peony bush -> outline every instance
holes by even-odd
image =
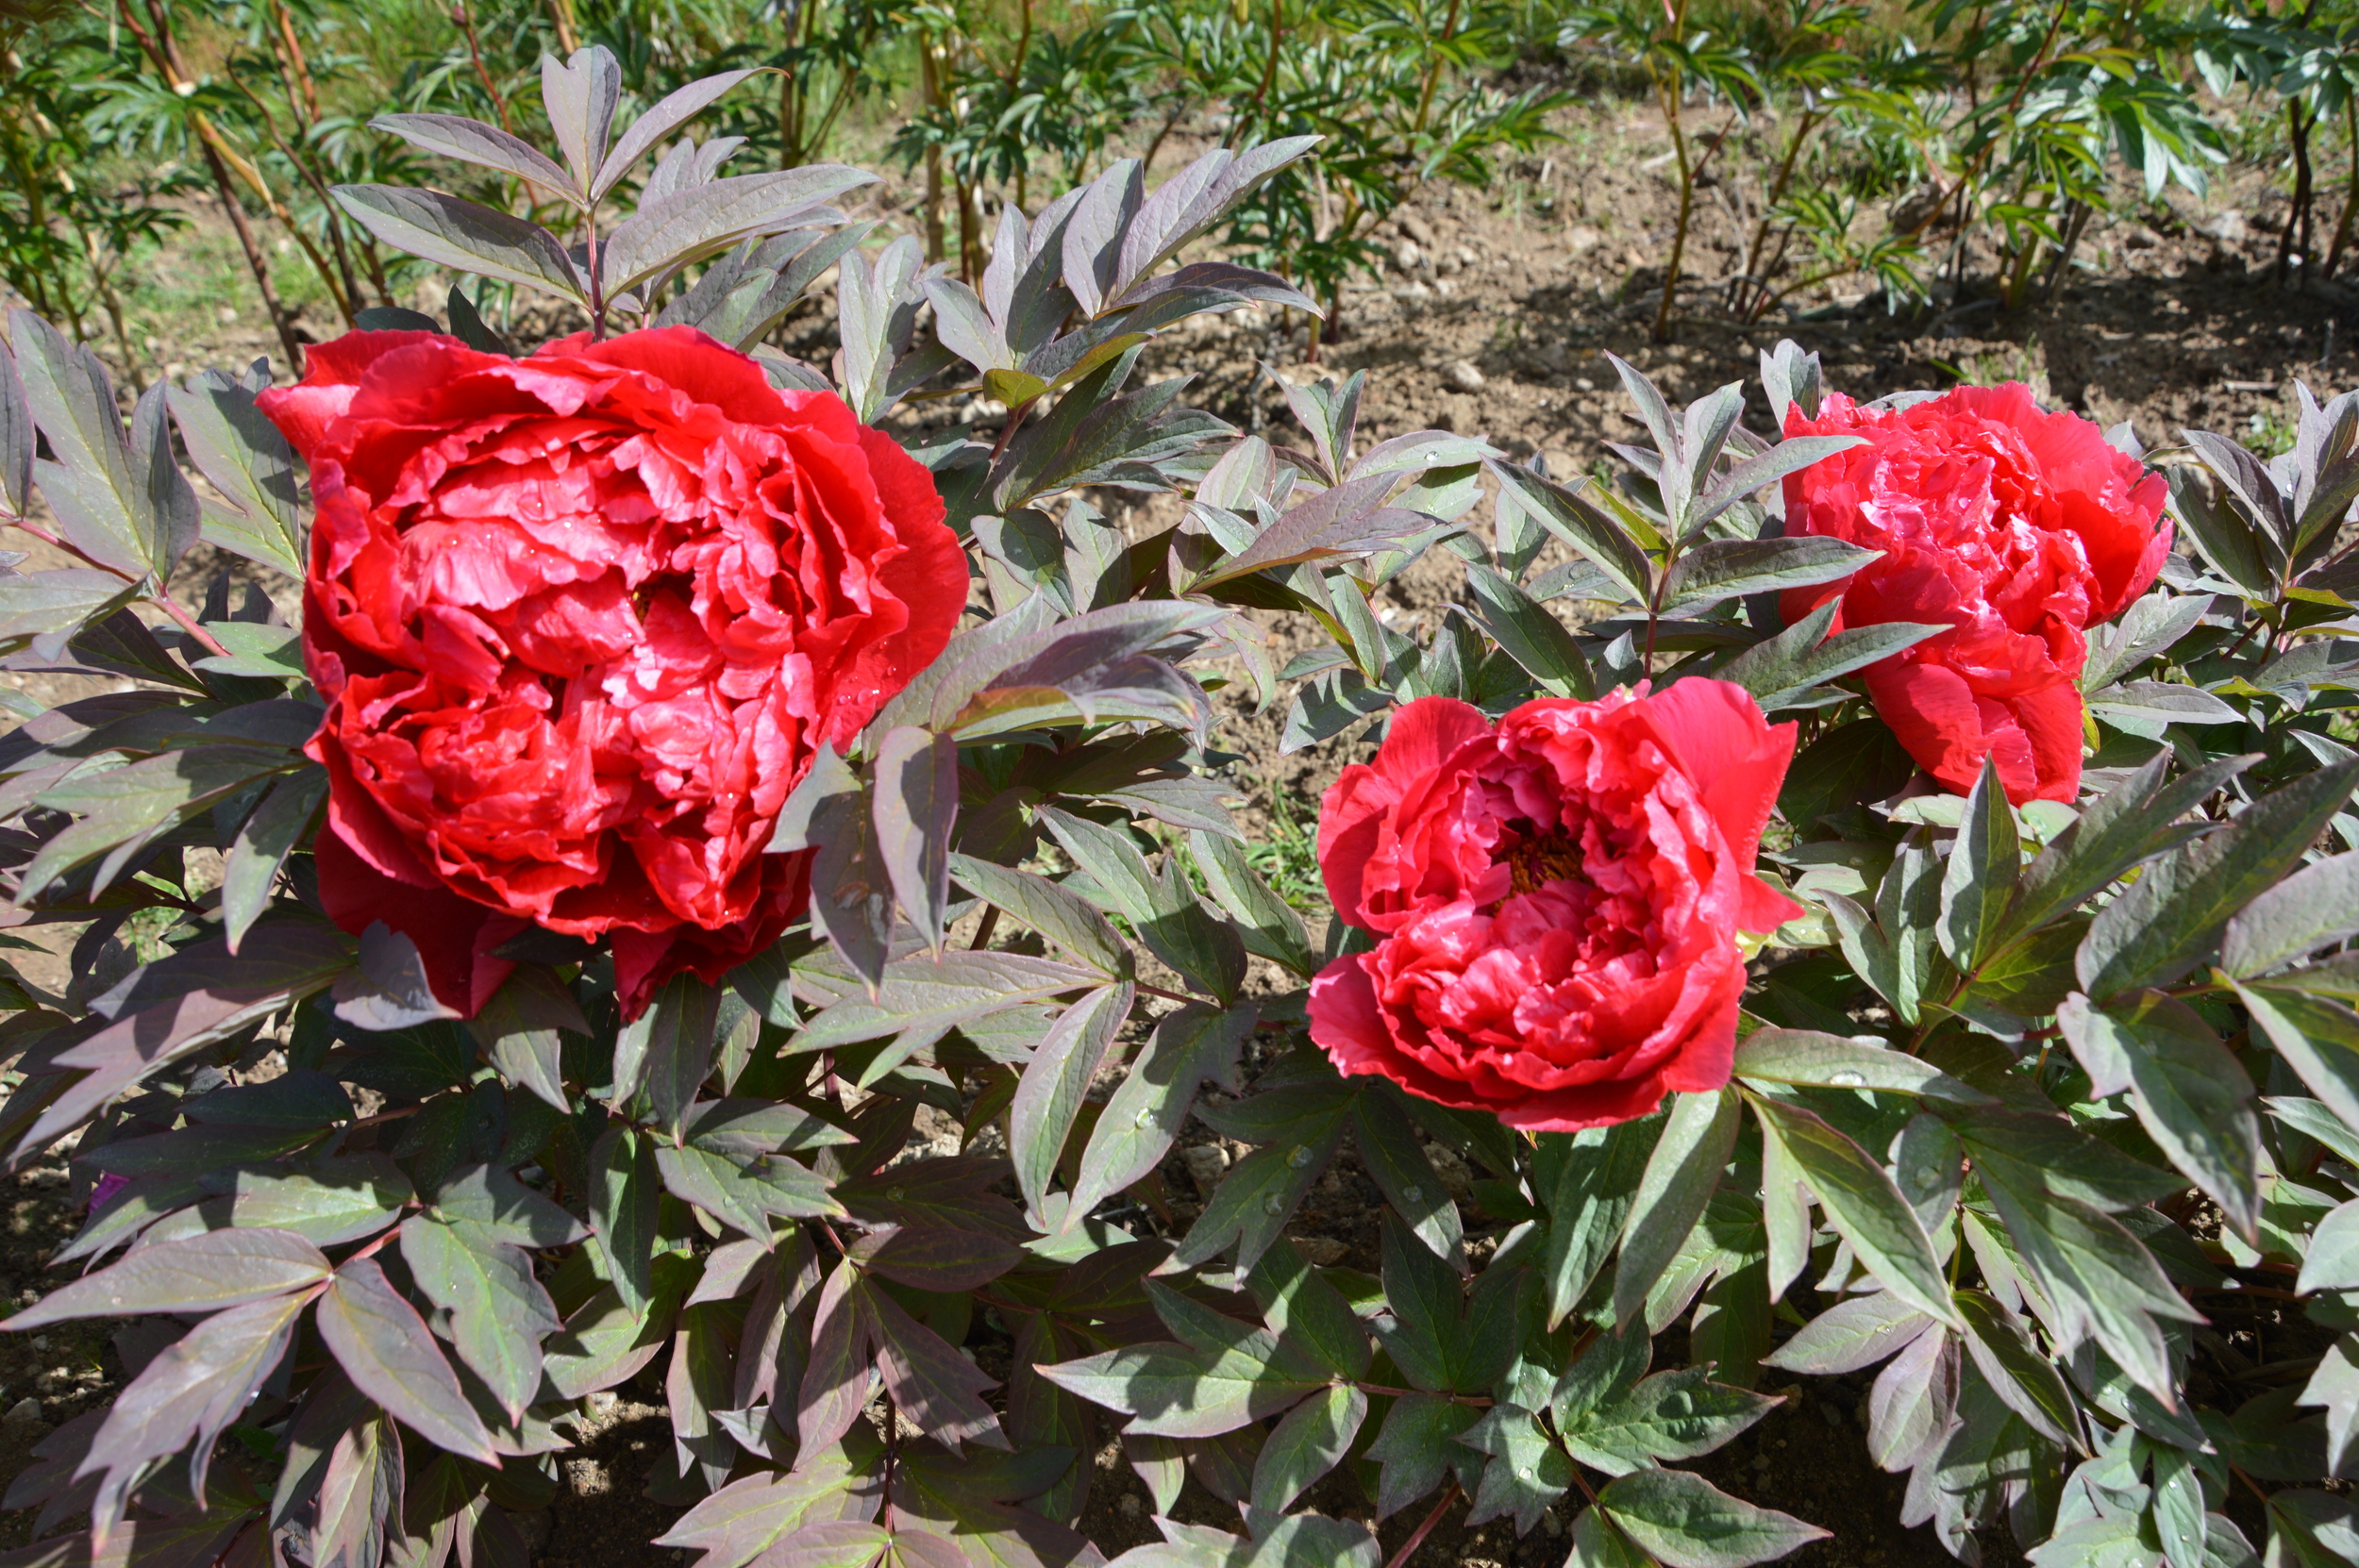
[[[342,187],[336,200],[385,244],[571,303],[589,328],[518,355],[454,289],[445,319],[385,310],[294,366],[207,373],[120,407],[96,359],[21,310],[0,360],[0,505],[44,554],[0,568],[0,642],[10,669],[100,678],[0,737],[1,945],[68,957],[61,992],[5,969],[8,1159],[66,1152],[88,1216],[8,1327],[111,1336],[120,1396],[44,1435],[4,1500],[36,1520],[13,1564],[514,1565],[610,1390],[629,1389],[669,1415],[644,1483],[697,1568],[1399,1567],[1493,1520],[1574,1568],[1742,1568],[1844,1530],[1721,1489],[1691,1467],[1774,1410],[1773,1378],[1860,1377],[1868,1457],[1908,1479],[1902,1515],[1969,1563],[2013,1541],[2037,1564],[2334,1565],[2359,1557],[2348,1476],[2359,1426],[2359,733],[2352,728],[2359,393],[2303,403],[2294,449],[2267,461],[2203,431],[2155,453],[2007,386],[1853,404],[1791,342],[1763,358],[1760,436],[1737,385],[1680,409],[1617,361],[1640,429],[1619,480],[1564,484],[1468,435],[1359,439],[1360,377],[1283,388],[1298,430],[1246,435],[1139,375],[1143,346],[1190,314],[1306,301],[1280,277],[1183,253],[1309,142],[1212,152],[1149,192],[1131,162],[1000,225],[977,287],[828,205],[867,177],[835,166],[743,175],[685,128],[744,74],[694,84],[616,130],[617,68],[596,48],[544,70],[557,158],[472,121],[389,115],[386,128],[531,186],[562,231],[428,190]],[[1294,909],[1253,868],[1220,742],[1248,709],[1342,755],[1316,835],[1330,909]],[[221,578],[199,606],[168,590],[200,542],[302,581],[299,621]],[[1443,551],[1464,591],[1413,636],[1374,609],[1408,563]],[[795,302],[831,276],[842,347],[824,369],[761,346]],[[1005,407],[995,426],[927,431],[895,407],[967,392]],[[1375,1195],[1349,1224],[1307,1219],[1313,1191]],[[1091,1503],[1129,1470],[1152,1504],[1143,1520]],[[1320,634],[1281,670],[1267,653],[1272,616]]]

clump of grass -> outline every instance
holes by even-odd
[[[1323,916],[1330,912],[1327,895],[1317,861],[1314,826],[1297,817],[1287,788],[1273,781],[1263,781],[1263,790],[1269,814],[1268,827],[1260,840],[1246,847],[1246,859],[1289,905],[1304,914]]]

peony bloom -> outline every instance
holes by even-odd
[[[1965,387],[1904,409],[1869,410],[1831,392],[1815,421],[1790,410],[1785,435],[1854,434],[1867,442],[1785,478],[1786,533],[1832,536],[1884,554],[1845,582],[1786,592],[1782,608],[1789,623],[1840,594],[1836,629],[1894,621],[1946,624],[1952,628],[1867,669],[1864,679],[1877,709],[1918,763],[1950,791],[1968,792],[1989,756],[2012,803],[2077,796],[2084,724],[2078,682],[2086,656],[2084,628],[2113,617],[2151,585],[2170,548],[2164,480],[2109,444],[2096,425],[2070,412],[2043,413],[2020,383],[1992,388]]]
[[[1310,996],[1311,1033],[1344,1074],[1379,1073],[1430,1101],[1494,1113],[1508,1126],[1564,1132],[1648,1114],[1668,1091],[1715,1091],[1729,1077],[1745,970],[1737,932],[1766,933],[1801,910],[1754,876],[1755,854],[1795,747],[1796,726],[1768,726],[1750,695],[1732,683],[1689,677],[1658,693],[1620,692],[1600,701],[1533,700],[1494,725],[1473,707],[1443,697],[1421,698],[1397,712],[1373,764],[1349,766],[1322,799],[1318,857],[1338,917],[1378,935],[1374,950],[1342,957],[1316,976]]]
[[[464,1014],[477,1009],[511,967],[492,951],[528,924],[610,941],[627,1015],[681,970],[712,979],[775,939],[806,899],[809,858],[764,854],[778,810],[822,742],[845,743],[945,644],[966,594],[966,566],[929,473],[830,394],[772,390],[753,361],[688,328],[662,328],[595,342],[577,335],[513,361],[427,332],[361,332],[313,348],[303,382],[263,393],[260,404],[310,464],[316,508],[305,599],[305,659],[328,712],[309,751],[330,771],[328,820],[316,848],[322,902],[333,919],[356,933],[379,921],[415,941],[438,997]]]

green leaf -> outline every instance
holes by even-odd
[[[1467,582],[1474,594],[1472,609],[1494,640],[1551,696],[1588,700],[1596,695],[1596,676],[1569,630],[1557,617],[1506,576],[1475,561],[1466,566]]]
[[[1567,1423],[1560,1414],[1559,1432],[1574,1460],[1618,1476],[1646,1468],[1651,1461],[1697,1458],[1715,1451],[1758,1422],[1782,1401],[1709,1380],[1709,1369],[1698,1365],[1651,1376]]]
[[[323,1247],[358,1240],[392,1226],[415,1194],[396,1165],[380,1154],[313,1160],[304,1168],[243,1166],[204,1176],[207,1187],[220,1195],[199,1206],[191,1218],[205,1226],[285,1229]]]
[[[651,1544],[704,1552],[697,1568],[742,1568],[793,1530],[798,1532],[814,1510],[823,1518],[839,1507],[847,1487],[855,1483],[855,1469],[841,1447],[830,1447],[818,1453],[799,1455],[796,1468],[788,1474],[761,1470],[736,1480],[699,1502]]]
[[[1757,1097],[1752,1102],[1765,1135],[1781,1143],[1833,1225],[1887,1289],[1922,1311],[1954,1326],[1958,1317],[1927,1229],[1889,1175],[1852,1140],[1809,1110]]]
[[[2040,1435],[2061,1446],[2085,1450],[2080,1437],[2078,1413],[2071,1393],[2056,1367],[2035,1345],[2027,1327],[2004,1305],[1980,1291],[1960,1291],[1954,1298],[1966,1333],[1960,1337],[1974,1361],[1999,1396]]]
[[[688,974],[667,980],[639,1017],[622,1027],[615,1043],[611,1105],[621,1109],[644,1089],[653,1116],[675,1138],[710,1071],[717,1034],[719,992]]]
[[[2258,759],[2254,755],[2215,759],[2167,785],[2162,782],[2171,755],[2160,754],[2091,805],[2025,869],[2016,899],[2007,915],[2009,936],[2035,928],[2078,908],[2091,895],[2138,863],[2167,852],[2204,829],[2177,821]]]
[[[1831,1538],[1831,1532],[1773,1510],[1763,1509],[1723,1493],[1709,1482],[1690,1473],[1656,1469],[1618,1477],[1598,1491],[1598,1506],[1641,1547],[1669,1568],[1739,1568],[1778,1559],[1811,1542]]]
[[[398,1527],[398,1519],[391,1518],[401,1501],[403,1468],[399,1439],[388,1418],[380,1412],[349,1427],[333,1445],[320,1483],[316,1517],[309,1543],[320,1562],[377,1562],[385,1549],[387,1530]]]
[[[1842,605],[1838,596],[1784,630],[1739,654],[1715,674],[1751,691],[1765,711],[1795,704],[1827,683],[1885,659],[1948,628],[1939,625],[1896,622],[1849,628],[1829,638],[1827,630]]]
[[[1800,749],[1789,767],[1779,798],[1779,813],[1790,824],[1803,828],[1848,807],[1886,798],[1907,785],[1916,766],[1889,726],[1878,719],[1866,718],[1832,727]]]
[[[1267,1143],[1240,1163],[1221,1182],[1200,1216],[1172,1255],[1175,1264],[1196,1267],[1235,1244],[1239,1268],[1249,1269],[1280,1236],[1287,1222],[1326,1170],[1340,1145],[1355,1094],[1339,1084],[1312,1084],[1278,1091],[1217,1112],[1201,1109],[1197,1113],[1218,1131]],[[1239,1114],[1255,1117],[1250,1128],[1238,1124]]]
[[[1330,1384],[1287,1412],[1264,1441],[1253,1471],[1251,1506],[1274,1513],[1281,1512],[1300,1494],[1341,1461],[1355,1440],[1367,1413],[1367,1395],[1351,1384]]]
[[[2274,575],[2263,561],[2257,533],[2242,513],[2213,490],[2202,469],[2190,465],[2175,465],[2164,470],[2169,484],[2173,520],[2194,540],[2204,558],[2249,598],[2265,602],[2274,597]],[[2206,448],[2202,453],[2208,465],[2214,454]]]
[[[1198,1309],[1183,1319],[1202,1343],[1150,1343],[1129,1346],[1039,1369],[1051,1382],[1105,1408],[1132,1417],[1124,1432],[1188,1438],[1214,1436],[1285,1410],[1330,1382],[1324,1373],[1286,1352],[1275,1336]],[[1151,1280],[1146,1287],[1162,1311],[1175,1315],[1184,1301]]]
[[[1614,1288],[1614,1310],[1616,1327],[1625,1327],[1645,1308],[1648,1293],[1683,1246],[1716,1188],[1734,1145],[1741,1117],[1740,1102],[1733,1091],[1679,1094],[1647,1163],[1621,1234],[1621,1253]]]
[[[1220,1012],[1193,1002],[1160,1020],[1147,1044],[1100,1114],[1088,1141],[1061,1228],[1069,1234],[1102,1199],[1142,1178],[1160,1163],[1183,1125],[1203,1082],[1231,1080],[1240,1049],[1255,1026],[1259,1012],[1252,1003]]]
[[[590,1221],[607,1265],[606,1273],[627,1311],[635,1317],[644,1315],[653,1297],[652,1261],[657,1243],[658,1205],[662,1184],[652,1141],[633,1128],[611,1128],[591,1151]]]
[[[1487,464],[1501,492],[1604,573],[1630,604],[1650,603],[1654,571],[1644,551],[1618,520],[1586,495],[1589,480],[1568,489],[1527,469],[1502,463]]]
[[[1977,1167],[2019,1187],[2049,1191],[2113,1214],[2133,1209],[2182,1190],[2184,1179],[2131,1157],[2113,1144],[2051,1113],[1991,1108],[1953,1122]]]
[[[2236,993],[2265,1034],[2271,1048],[2285,1060],[2316,1096],[2346,1125],[2359,1127],[2359,1014],[2344,1002],[2297,987],[2300,972],[2269,981],[2238,985]]]
[[[2268,1096],[2262,1100],[2278,1123],[2318,1142],[2347,1163],[2359,1165],[2359,1131],[2345,1124],[2320,1101],[2301,1096]]]
[[[1393,1084],[1365,1078],[1353,1103],[1353,1135],[1362,1166],[1406,1225],[1429,1249],[1459,1270],[1464,1269],[1463,1228],[1457,1208],[1431,1163]]]
[[[2199,1315],[2175,1291],[2150,1251],[2117,1222],[2085,1203],[2024,1184],[2017,1172],[1983,1159],[1978,1167],[2022,1262],[2048,1305],[2050,1333],[2066,1343],[2089,1334],[2137,1384],[2170,1408],[2177,1403],[2170,1363],[2156,1316],[2195,1322]]]
[[[1134,987],[1127,982],[1092,991],[1065,1010],[1035,1049],[1021,1076],[1009,1109],[1008,1141],[1018,1184],[1031,1211],[1038,1215],[1083,1099],[1134,1000]]]
[[[1151,951],[1199,990],[1228,1005],[1233,1003],[1246,975],[1246,950],[1236,930],[1203,909],[1173,857],[1167,857],[1160,875],[1151,875],[1129,834],[1044,806],[1036,815],[1076,862],[1114,903]]]
[[[2013,811],[1999,782],[1996,760],[1986,756],[1980,776],[1966,799],[1964,820],[1947,863],[1941,892],[1941,918],[1935,929],[1944,951],[1962,973],[1972,973],[1994,945],[2021,870],[2021,852]]]
[[[456,1167],[433,1196],[432,1212],[458,1226],[463,1235],[528,1249],[546,1249],[574,1244],[589,1239],[589,1230],[574,1216],[498,1165],[474,1164]]]
[[[1572,1549],[1564,1568],[1651,1568],[1651,1560],[1616,1527],[1601,1509],[1590,1508],[1583,1510],[1575,1520],[1572,1530]]]
[[[512,1423],[537,1397],[544,1367],[540,1340],[563,1326],[526,1255],[515,1248],[465,1235],[456,1226],[421,1214],[404,1222],[400,1237],[403,1258],[427,1298],[451,1314],[453,1343],[461,1359],[477,1373]]]
[[[1213,897],[1233,922],[1246,948],[1307,978],[1318,969],[1301,916],[1278,895],[1246,859],[1242,846],[1230,836],[1198,829],[1191,830],[1188,844]]]
[[[112,1266],[67,1283],[6,1320],[11,1329],[22,1330],[77,1318],[124,1316],[153,1312],[204,1313],[263,1299],[326,1280],[332,1270],[316,1246],[292,1232],[273,1229],[240,1229],[205,1232],[144,1245]]]
[[[2170,984],[2200,961],[2233,915],[2285,876],[2350,798],[2359,761],[2321,769],[2257,800],[2224,829],[2174,852],[2098,913],[2081,951],[2077,968],[2084,992],[2100,1000],[2128,990]]]
[[[934,954],[939,958],[948,898],[948,850],[958,808],[958,748],[955,741],[912,726],[888,730],[876,743],[874,811],[878,848],[900,905]]]
[[[301,758],[277,747],[217,743],[159,754],[107,770],[82,772],[39,793],[36,804],[80,816],[80,820],[48,840],[23,873],[19,899],[31,899],[59,877],[121,845],[151,843],[163,830],[264,779],[298,767]],[[102,867],[97,888],[111,882],[110,867]]]
[[[339,207],[372,236],[399,251],[441,266],[548,292],[580,304],[587,298],[582,281],[557,238],[542,226],[461,199],[432,191],[378,185],[343,185],[331,188]]]
[[[473,1410],[423,1318],[393,1290],[374,1259],[357,1259],[343,1263],[318,1307],[316,1320],[322,1339],[356,1387],[416,1433],[444,1449],[493,1466],[500,1462],[488,1432]]]
[[[1340,1291],[1294,1246],[1270,1248],[1249,1276],[1246,1284],[1263,1309],[1265,1323],[1295,1354],[1323,1365],[1340,1378],[1354,1381],[1366,1376],[1371,1357],[1366,1329]]]
[[[2359,1290],[2359,1199],[2338,1206],[2321,1222],[2311,1236],[2296,1288],[2302,1295],[2316,1292]]]
[[[570,1115],[573,1108],[563,1083],[561,1029],[587,1036],[592,1030],[571,991],[546,967],[532,965],[520,967],[467,1025],[505,1081],[534,1093],[558,1111]]]
[[[1890,1048],[1873,1037],[1840,1037],[1813,1031],[1763,1028],[1739,1041],[1732,1074],[1750,1081],[1882,1092],[1923,1096],[1963,1105],[1990,1104],[1991,1096],[1912,1056]]]
[[[1376,1324],[1377,1336],[1405,1377],[1424,1392],[1475,1393],[1487,1389],[1505,1370],[1522,1343],[1526,1274],[1520,1269],[1501,1266],[1486,1270],[1474,1283],[1470,1298],[1459,1276],[1409,1233],[1397,1215],[1387,1213],[1383,1218],[1382,1263],[1386,1303],[1395,1322]]]
[[[1932,1327],[1934,1320],[1886,1291],[1842,1298],[1805,1326],[1763,1364],[1800,1373],[1826,1375],[1856,1372],[1889,1358]]]
[[[1437,1488],[1453,1460],[1469,1469],[1474,1461],[1461,1457],[1453,1442],[1473,1426],[1481,1413],[1473,1407],[1432,1394],[1414,1393],[1396,1399],[1366,1456],[1380,1465],[1377,1503],[1378,1518],[1385,1518]]]
[[[2272,1493],[2266,1503],[2270,1524],[2269,1563],[2293,1568],[2340,1568],[2359,1559],[2359,1507],[2347,1498],[2311,1490],[2288,1490]]]
[[[1839,581],[1882,555],[1832,537],[1805,535],[1767,540],[1705,540],[1689,546],[1671,566],[1664,587],[1663,608],[1666,610],[1715,603],[1730,598]]]
[[[2196,687],[2173,682],[2141,680],[2118,684],[2090,692],[2086,699],[2087,711],[2094,717],[2111,724],[2183,725],[2241,724],[2246,716],[2217,697]]]
[[[868,1305],[874,1315],[878,1365],[887,1392],[897,1409],[925,1434],[958,1454],[965,1443],[1004,1450],[1012,1447],[994,1411],[979,1395],[998,1382],[931,1329],[917,1322],[890,1295],[877,1290]]]
[[[290,854],[306,838],[328,789],[328,778],[325,768],[303,772],[276,781],[241,827],[225,859],[221,892],[224,931],[231,952],[235,953],[248,928],[268,909],[272,889]]]
[[[666,1190],[749,1237],[766,1242],[772,1231],[769,1216],[797,1219],[842,1217],[845,1209],[822,1177],[795,1160],[767,1152],[747,1156],[723,1151],[694,1139],[684,1146],[655,1145],[653,1157]]]
[[[206,657],[193,661],[193,669],[254,678],[290,680],[305,678],[299,628],[239,622],[218,621],[207,623],[204,629],[229,651],[225,654]]]
[[[995,907],[1007,910],[1078,959],[1110,978],[1126,979],[1133,973],[1134,961],[1129,949],[1102,914],[1073,892],[1034,873],[1002,866],[954,851],[949,859],[951,874],[959,883]]]
[[[2304,1407],[2324,1407],[2327,1420],[2326,1468],[2330,1474],[2340,1474],[2359,1434],[2359,1336],[2346,1333],[2328,1348],[2300,1395]],[[2351,1273],[2350,1258],[2353,1245],[2348,1226],[2337,1245],[2346,1274]]]
[[[2127,1091],[2138,1121],[2177,1168],[2219,1207],[2230,1225],[2250,1243],[2256,1241],[2261,1204],[2259,1180],[2260,1126],[2252,1082],[2212,1029],[2186,1005],[2159,992],[2138,993],[2101,1010],[2079,994],[2066,999],[2056,1014],[2066,1042],[2091,1080],[2090,1095],[2100,1099]]]
[[[2229,921],[2222,939],[2219,967],[2232,977],[2248,978],[2302,958],[2323,946],[2341,942],[2359,932],[2359,851],[2334,857],[2301,868],[2249,903]]]
[[[1548,1326],[1552,1329],[1578,1307],[1622,1236],[1654,1147],[1665,1125],[1661,1117],[1648,1117],[1570,1134],[1539,1134],[1534,1141],[1532,1174],[1534,1191],[1548,1218],[1539,1265]]]
[[[1571,1462],[1539,1425],[1532,1411],[1502,1403],[1488,1410],[1457,1441],[1491,1456],[1465,1523],[1471,1526],[1503,1516],[1513,1517],[1518,1534],[1528,1534],[1549,1505],[1568,1490],[1575,1476]]]
[[[812,1052],[919,1029],[942,1031],[1018,1006],[1103,983],[1100,974],[1049,959],[999,951],[956,952],[901,959],[887,965],[875,999],[856,994],[828,1005],[808,1022],[793,1042],[795,1052]]]

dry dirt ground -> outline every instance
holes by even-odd
[[[1605,350],[1636,363],[1680,401],[1756,374],[1756,352],[1789,335],[1825,357],[1828,383],[1863,397],[1958,380],[2028,379],[2046,398],[2108,424],[2127,418],[2150,445],[2191,425],[2250,438],[2283,426],[2296,377],[2322,394],[2359,375],[2359,292],[2332,284],[2284,288],[2269,269],[2284,201],[2254,173],[2225,181],[2210,199],[2098,227],[2082,251],[2090,263],[2055,300],[2013,315],[1974,295],[1892,313],[1880,296],[1805,299],[1806,318],[1741,327],[1717,319],[1706,293],[1685,298],[1671,344],[1648,336],[1675,199],[1660,166],[1664,130],[1651,115],[1600,103],[1570,117],[1566,143],[1513,170],[1502,190],[1430,189],[1379,235],[1397,264],[1346,292],[1342,339],[1308,364],[1301,329],[1251,317],[1211,324],[1156,347],[1150,369],[1198,376],[1196,401],[1251,428],[1284,420],[1269,371],[1296,379],[1365,370],[1364,440],[1432,425],[1484,434],[1515,456],[1543,453],[1559,475],[1591,469],[1607,441],[1633,439]],[[1931,1568],[1950,1560],[1928,1534],[1896,1526],[1903,1483],[1868,1464],[1857,1417],[1865,1377],[1783,1388],[1787,1404],[1699,1469],[1728,1490],[1830,1527],[1834,1537],[1794,1555],[1796,1568]],[[527,1528],[549,1568],[621,1568],[667,1557],[645,1546],[675,1512],[641,1496],[642,1476],[667,1439],[660,1383],[643,1377],[603,1412],[595,1439],[564,1460],[557,1502]],[[0,1483],[18,1472],[42,1434],[101,1403],[125,1376],[124,1348],[101,1324],[0,1338]],[[55,1158],[0,1182],[0,1303],[33,1298],[57,1281],[42,1265],[78,1224],[62,1164]],[[1364,728],[1290,757],[1277,754],[1280,713],[1241,715],[1223,731],[1249,825],[1264,826],[1270,792],[1283,792],[1303,818],[1341,765],[1370,749]],[[1563,1561],[1576,1494],[1521,1542],[1500,1522],[1469,1532],[1457,1510],[1411,1559],[1416,1565],[1535,1568]],[[1346,1162],[1315,1193],[1300,1228],[1320,1261],[1376,1269],[1376,1192]],[[145,376],[276,352],[256,311],[243,297],[169,337],[154,337]],[[1111,1554],[1153,1538],[1145,1490],[1107,1447],[1083,1528]],[[1391,586],[1387,608],[1401,618],[1427,618],[1464,591],[1453,562],[1437,553]],[[1704,201],[1689,271],[1706,282],[1734,270],[1738,231],[1725,202]],[[1173,1224],[1184,1229],[1201,1201],[1194,1175],[1217,1176],[1216,1143],[1177,1149],[1162,1175]],[[832,329],[824,307],[790,323],[788,346],[824,362]],[[1316,1507],[1365,1518],[1367,1500],[1340,1472],[1313,1495]],[[1180,1515],[1235,1526],[1235,1510],[1192,1480]],[[46,702],[68,693],[54,679],[6,676]],[[1381,1526],[1388,1555],[1405,1540],[1421,1510]],[[1983,1536],[1986,1561],[2019,1560],[1999,1530]],[[29,1515],[0,1516],[0,1543],[23,1541]],[[1273,625],[1281,662],[1299,629]],[[1657,1363],[1677,1364],[1677,1330]],[[183,575],[199,594],[208,563]],[[332,336],[332,321],[307,320],[310,333]],[[1470,1235],[1487,1227],[1468,1204]]]

